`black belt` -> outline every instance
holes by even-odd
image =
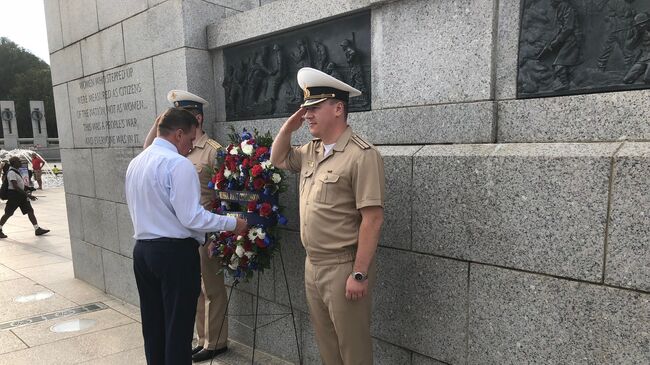
[[[159,237],[161,238],[147,239],[140,239],[136,241],[147,242],[162,242],[181,243],[194,243],[198,244],[197,240],[191,237],[185,238],[177,238]]]

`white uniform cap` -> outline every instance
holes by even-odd
[[[319,103],[331,98],[341,100],[347,103],[350,97],[360,96],[361,92],[355,88],[319,70],[307,67],[299,69],[297,76],[297,81],[304,93],[304,102],[301,107],[311,106]]]
[[[198,109],[202,111],[203,106],[207,106],[209,103],[204,99],[198,96],[187,91],[181,90],[170,90],[167,95],[167,99],[174,107],[189,108],[193,108]]]

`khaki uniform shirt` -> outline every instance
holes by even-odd
[[[359,211],[363,207],[384,205],[384,168],[382,158],[376,148],[353,133],[350,127],[340,136],[329,155],[325,157],[322,140],[316,139],[303,146],[291,148],[286,161],[289,169],[299,173],[301,239],[311,262],[316,263],[348,254],[357,248],[361,215]]]
[[[187,157],[194,165],[199,176],[201,192],[201,205],[203,205],[205,209],[211,211],[212,200],[214,195],[214,190],[208,188],[208,184],[214,174],[216,154],[221,145],[212,139],[208,138],[207,134],[203,134],[201,138],[195,140],[194,145],[190,153]]]

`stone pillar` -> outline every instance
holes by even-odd
[[[33,132],[34,139],[33,146],[43,147],[47,147],[47,133],[45,111],[44,105],[43,101],[30,101],[30,114]]]
[[[18,148],[18,136],[17,123],[14,102],[12,101],[0,101],[0,110],[4,135],[4,149],[9,150]]]

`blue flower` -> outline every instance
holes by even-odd
[[[214,185],[215,186],[213,182],[211,181],[209,182],[208,183],[208,188],[210,189],[214,189]]]
[[[288,221],[287,218],[281,215],[279,215],[278,219],[278,223],[281,225],[287,225]]]
[[[248,140],[252,138],[252,136],[250,132],[249,132],[244,128],[242,133],[241,135],[241,139],[244,140]]]

